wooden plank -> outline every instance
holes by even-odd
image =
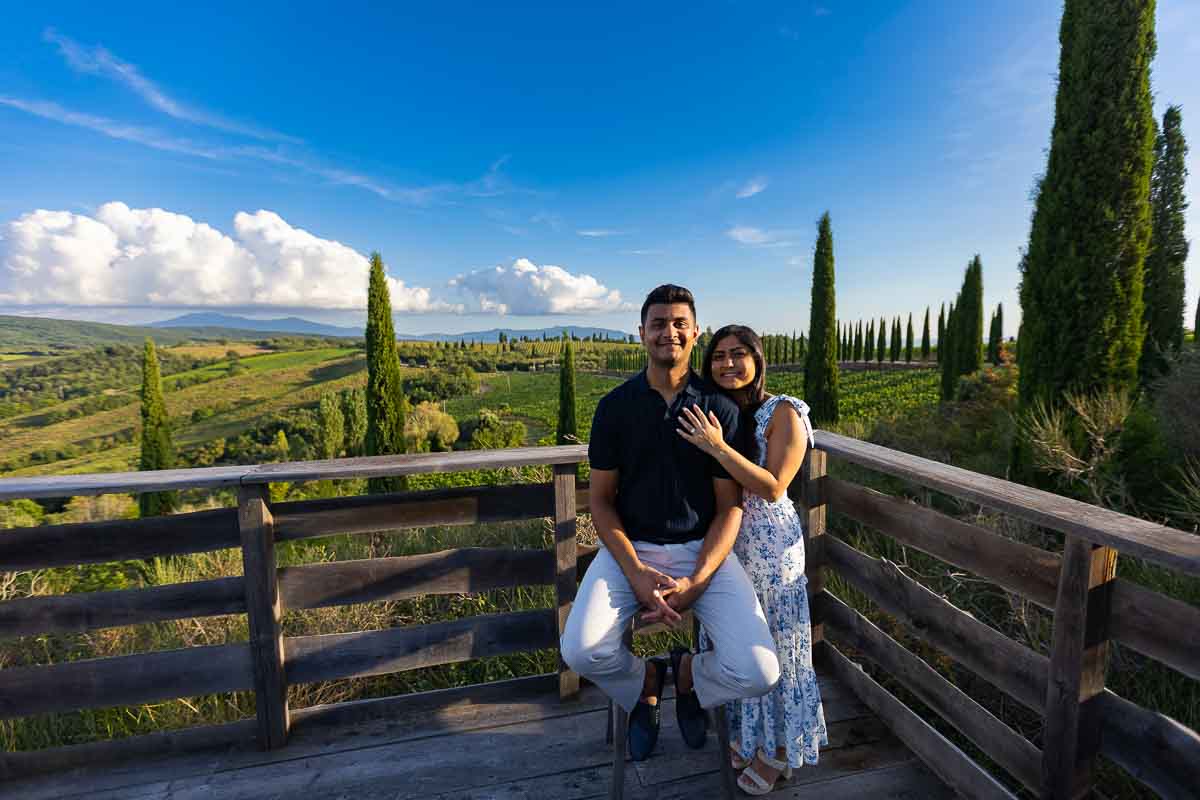
[[[245,595],[249,626],[249,642],[254,664],[254,685],[260,747],[265,750],[278,748],[286,744],[289,722],[283,641],[281,624],[282,608],[278,588],[273,519],[268,503],[268,488],[263,485],[239,488],[239,522],[242,544]]]
[[[0,670],[0,718],[12,718],[74,709],[134,705],[161,700],[251,689],[253,685],[253,668],[249,648],[244,644],[228,644],[61,663],[47,666],[11,667]]]
[[[560,639],[565,630],[567,621],[576,595],[577,577],[577,545],[576,494],[577,464],[560,464],[553,467],[555,575],[556,609],[557,632]],[[580,676],[566,665],[559,654],[559,699],[577,699],[580,687]]]
[[[52,633],[72,632],[185,618],[244,613],[246,609],[242,577],[232,577],[127,590],[30,597],[0,602],[0,638]]]
[[[248,469],[242,479],[243,485],[284,481],[302,481],[441,473],[546,465],[583,463],[587,461],[587,445],[564,445],[560,446],[455,451],[448,453],[432,453],[372,456],[316,461],[256,465]]]
[[[1196,680],[1200,680],[1200,609],[1185,602],[1160,594],[1135,583],[1118,578],[1111,584],[1111,616],[1109,622],[1110,637]]]
[[[140,493],[156,491],[262,484],[280,481],[306,481],[449,472],[587,462],[587,445],[552,446],[380,456],[245,466],[229,466],[185,469],[0,479],[0,500],[97,495],[109,493]]]
[[[1101,738],[1101,753],[1165,799],[1194,799],[1200,786],[1200,734],[1165,715],[1145,709],[1106,690],[1093,699],[1103,730]]]
[[[11,529],[0,534],[0,562],[6,570],[16,571],[154,557],[210,551],[240,546],[236,509],[220,509],[133,520],[119,520]]]
[[[925,553],[992,581],[1007,590],[1028,598],[1045,609],[1054,609],[1061,560],[1057,555],[1004,537],[994,532],[935,511],[846,481],[830,478],[828,489],[831,501],[838,512]]]
[[[918,716],[834,647],[826,643],[826,649],[832,666],[839,679],[856,691],[862,701],[878,715],[905,744],[913,750],[930,769],[965,798],[989,798],[1015,800],[1015,796],[960,749]]]
[[[894,563],[869,557],[833,536],[826,536],[825,550],[830,564],[853,586],[863,592],[885,611],[904,623],[918,636],[937,647],[976,674],[1031,709],[1041,712],[1045,704],[1048,660],[976,619],[903,574]]]
[[[953,800],[955,792],[939,780],[904,748],[893,741],[889,743],[847,751],[840,758],[837,751],[830,755],[835,769],[826,769],[824,756],[818,765],[797,771],[791,781],[784,783],[768,796],[773,800],[845,800]],[[719,786],[714,772],[663,785],[640,787],[631,794],[630,800],[694,800],[718,796]]]
[[[284,639],[288,683],[300,683],[384,674],[510,653],[554,647],[557,641],[556,616],[552,610],[547,609],[500,614],[482,615],[421,626],[339,634],[292,637]]]
[[[1063,564],[1053,622],[1052,645],[1047,684],[1042,771],[1042,796],[1066,800],[1077,800],[1090,794],[1093,788],[1096,758],[1100,748],[1100,724],[1089,701],[1104,690],[1108,651],[1107,631],[1110,612],[1110,585],[1116,575],[1117,551],[1074,536],[1067,536],[1064,547]]]
[[[798,490],[803,531],[808,594],[810,603],[811,623],[811,639],[814,644],[822,640],[824,634],[820,608],[811,602],[824,590],[824,568],[826,561],[823,547],[827,529],[828,489],[830,478],[827,474],[827,458],[824,452],[814,449],[809,452],[801,469]]]
[[[554,515],[553,487],[546,484],[520,484],[509,486],[478,486],[426,491],[313,500],[277,504],[273,507],[278,542],[335,534],[357,534],[417,527],[466,525],[532,519]],[[586,503],[586,490],[581,499]]]
[[[529,585],[548,585],[554,582],[553,558],[547,551],[506,548],[460,548],[410,556],[328,562],[286,567],[278,569],[279,589],[283,606],[288,609],[314,608],[402,599],[431,594],[460,594]]]
[[[1142,558],[1187,574],[1200,576],[1200,536],[1050,493],[893,450],[826,431],[816,431],[817,446],[836,457],[877,471],[896,476],[999,511],[1041,526],[1113,547],[1124,553]]]
[[[861,652],[888,674],[900,682],[923,702],[972,741],[993,760],[1033,791],[1038,791],[1041,784],[1041,751],[944,678],[921,659],[906,649],[860,614],[828,593],[824,593],[817,599],[824,607],[825,619],[834,640]]]

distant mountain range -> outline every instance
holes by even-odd
[[[192,340],[241,340],[263,338],[267,334],[362,338],[363,329],[322,324],[296,317],[262,320],[215,313],[194,313],[147,325],[132,326],[28,316],[0,315],[0,353],[47,354],[69,350],[118,344],[139,345],[148,336],[160,345],[170,345]],[[497,328],[453,334],[433,333],[418,335],[398,334],[401,340],[497,342],[500,332],[515,339],[525,336],[535,339],[560,337],[567,330],[583,338],[595,334],[613,339],[625,339],[627,334],[618,330],[584,326],[555,326],[539,329]]]
[[[356,338],[363,336],[363,329],[323,324],[297,317],[289,317],[263,320],[216,313],[199,312],[187,314],[160,322],[150,323],[150,327],[167,328],[220,328],[248,331]],[[410,334],[397,334],[397,339],[431,341],[470,341],[497,342],[501,333],[517,340],[523,336],[538,339],[545,337],[556,338],[568,331],[579,337],[597,335],[614,339],[625,339],[628,333],[612,329],[573,325],[531,329],[494,328],[488,330],[449,334],[442,333]]]

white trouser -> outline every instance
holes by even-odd
[[[692,662],[693,681],[700,704],[707,709],[738,699],[760,696],[770,691],[779,680],[780,671],[773,639],[754,589],[738,559],[731,553],[712,578],[708,587],[692,607],[714,648],[695,656]],[[646,664],[622,645],[622,635],[634,614],[642,610],[619,564],[602,546],[580,585],[560,643],[562,658],[571,668],[593,682],[626,711],[631,711],[642,694]],[[703,540],[688,543],[662,545],[634,542],[635,550],[643,563],[675,578],[692,575]]]

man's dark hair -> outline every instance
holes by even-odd
[[[641,309],[641,324],[645,323],[650,306],[656,304],[663,304],[686,303],[691,311],[694,322],[696,318],[694,298],[690,290],[682,286],[671,284],[664,284],[653,289],[646,297]]]

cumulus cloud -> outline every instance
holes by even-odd
[[[293,227],[272,211],[240,212],[234,218],[235,238],[187,216],[160,209],[134,209],[117,201],[102,205],[94,217],[65,211],[34,210],[5,225],[0,239],[0,304],[17,305],[118,306],[126,305],[302,307],[336,309],[365,308],[368,259],[350,247]],[[389,276],[393,310],[415,312],[462,310],[433,298],[428,288],[406,286],[404,282]]]
[[[539,266],[524,258],[519,258],[510,267],[498,266],[461,275],[450,281],[450,286],[461,294],[471,307],[483,312],[526,315],[612,312],[631,308],[630,304],[623,301],[619,291],[607,288],[591,275],[573,274],[558,266],[551,265]]]
[[[736,199],[746,199],[764,191],[768,185],[768,179],[764,176],[759,176],[751,179],[744,184],[736,193]]]

